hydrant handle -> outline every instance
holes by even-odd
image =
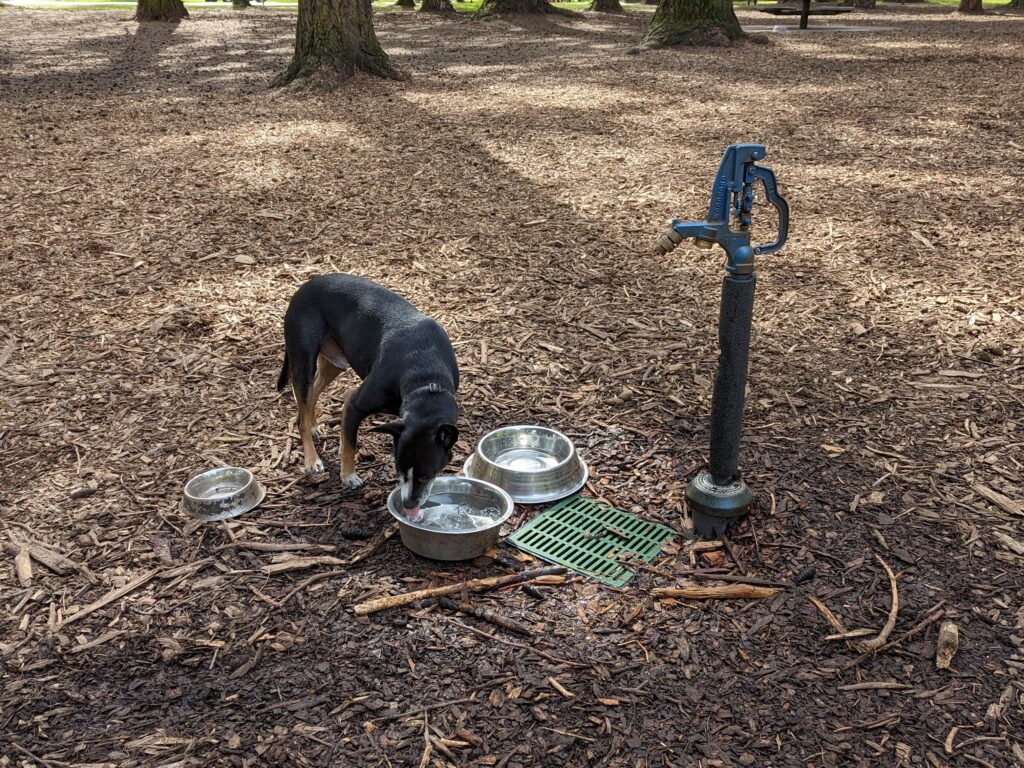
[[[778,211],[779,221],[776,239],[768,244],[754,246],[754,254],[766,254],[778,251],[785,243],[788,235],[789,217],[789,209],[787,201],[779,194],[774,173],[768,168],[760,166],[750,166],[748,170],[751,182],[758,178],[764,186],[767,201]]]

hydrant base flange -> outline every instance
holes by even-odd
[[[715,537],[721,535],[735,522],[746,514],[752,501],[752,494],[744,482],[738,479],[724,485],[717,484],[710,473],[701,471],[689,484],[686,491],[686,497],[690,510],[695,532],[704,537]]]

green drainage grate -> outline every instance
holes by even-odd
[[[667,526],[647,521],[609,506],[578,496],[574,496],[553,506],[517,530],[507,540],[518,548],[549,562],[562,565],[614,586],[622,586],[634,576],[635,572],[622,564],[620,558],[652,562],[659,553],[661,545],[675,536],[675,532]]]

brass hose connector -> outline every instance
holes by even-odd
[[[656,244],[655,249],[656,254],[660,255],[664,255],[675,249],[684,240],[673,228],[661,235]]]

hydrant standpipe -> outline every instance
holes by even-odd
[[[666,254],[686,239],[694,239],[698,247],[710,248],[716,243],[724,249],[726,256],[719,320],[719,362],[713,390],[710,431],[710,456],[708,471],[701,472],[688,484],[686,495],[695,530],[699,535],[711,537],[719,535],[746,513],[753,496],[739,474],[738,463],[756,278],[754,274],[754,255],[777,252],[787,240],[789,216],[788,204],[778,193],[774,172],[754,163],[765,158],[765,146],[754,144],[733,144],[726,149],[713,185],[707,220],[702,222],[672,221],[671,228],[658,239],[657,250]],[[751,245],[749,229],[752,218],[754,183],[759,180],[763,184],[767,201],[777,209],[779,221],[776,240],[766,245]]]

